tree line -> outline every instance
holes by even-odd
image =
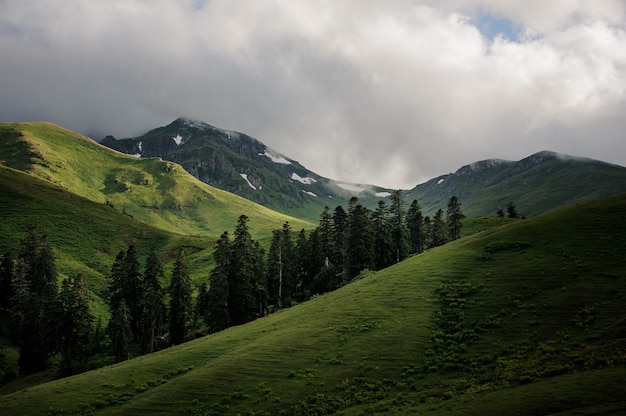
[[[323,209],[318,226],[307,235],[304,229],[295,234],[288,223],[273,232],[267,253],[251,236],[247,216],[241,215],[232,236],[226,231],[219,237],[214,252],[215,266],[205,282],[199,284],[195,301],[184,250],[179,250],[170,277],[166,277],[160,258],[154,250],[149,253],[142,270],[136,248],[132,245],[118,253],[111,267],[108,282],[108,301],[111,317],[106,327],[96,321],[89,307],[89,295],[82,275],[63,280],[59,288],[56,266],[47,238],[38,236],[33,229],[21,243],[16,262],[6,254],[0,264],[0,309],[10,316],[12,340],[18,348],[20,373],[31,374],[48,368],[52,357],[59,354],[61,375],[87,370],[89,359],[98,354],[119,361],[188,340],[192,330],[216,332],[231,326],[245,323],[316,295],[334,290],[348,283],[365,270],[379,270],[425,250],[459,238],[463,219],[461,204],[455,196],[450,199],[445,213],[441,208],[432,217],[424,216],[416,199],[405,211],[402,191],[394,191],[389,204],[380,200],[375,210],[368,209],[356,198],[350,199],[347,211],[340,205],[331,212],[329,206]]]
[[[241,215],[232,237],[226,231],[220,236],[214,251],[215,266],[209,277],[209,282],[200,285],[196,302],[196,315],[204,320],[209,332],[217,332],[230,326],[242,324],[275,310],[306,300],[312,296],[331,291],[345,285],[365,270],[379,270],[401,261],[410,256],[459,238],[464,217],[457,196],[450,197],[446,213],[441,208],[431,218],[422,214],[420,205],[414,199],[406,211],[401,191],[396,191],[391,195],[390,204],[380,200],[375,210],[368,209],[356,198],[350,199],[347,212],[340,204],[331,212],[328,206],[321,212],[319,225],[307,235],[304,229],[296,234],[286,222],[280,230],[274,230],[267,254],[250,236],[247,216]]]

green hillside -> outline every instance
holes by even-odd
[[[194,178],[177,164],[157,159],[140,159],[122,154],[100,145],[88,138],[49,123],[34,122],[30,123],[0,123],[0,161],[6,166],[25,171],[34,176],[56,184],[71,192],[101,204],[107,204],[141,222],[172,232],[190,235],[208,235],[216,237],[224,231],[232,229],[240,214],[249,216],[251,227],[260,234],[266,234],[271,230],[280,228],[285,221],[289,221],[295,229],[310,228],[311,224],[280,214],[224,191],[209,186]]]
[[[519,213],[525,216],[534,216],[558,208],[626,192],[626,168],[592,159],[575,157],[547,151],[542,151],[516,162],[501,160],[485,160],[464,166],[453,173],[437,177],[410,190],[407,199],[417,199],[426,213],[433,213],[444,205],[451,196],[457,196],[463,205],[466,216],[493,216],[499,208],[504,210],[511,201],[515,204]]]
[[[98,370],[2,395],[0,403],[0,414],[126,414],[130,415],[185,414],[294,414],[476,414],[621,414],[626,408],[626,318],[623,307],[626,290],[626,219],[622,214],[626,206],[626,194],[571,207],[469,236],[413,257],[393,267],[365,275],[341,289],[264,318],[166,350]]]

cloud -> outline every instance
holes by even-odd
[[[8,120],[46,119],[90,135],[128,137],[168,123],[178,116],[197,118],[224,128],[246,132],[325,177],[404,189],[477,160],[492,158],[520,159],[539,150],[547,149],[626,164],[622,133],[626,126],[626,48],[626,6],[619,0],[569,2],[517,1],[503,2],[492,0],[390,1],[358,0],[309,2],[302,0],[254,2],[239,0],[172,1],[162,0],[113,0],[105,2],[64,1],[62,8],[54,1],[6,0],[0,3],[0,50],[4,58],[0,63],[0,114]]]

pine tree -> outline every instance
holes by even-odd
[[[417,200],[413,200],[409,208],[407,215],[407,226],[409,234],[409,251],[412,253],[418,254],[423,252],[425,248],[425,238],[424,221],[420,207]]]
[[[30,374],[44,370],[48,365],[49,358],[57,349],[57,337],[59,330],[59,317],[60,313],[57,281],[58,277],[56,269],[54,257],[45,236],[39,239],[35,230],[31,230],[29,234],[22,242],[19,255],[13,287],[12,310],[12,324],[15,341],[20,348],[18,363],[23,374]]]
[[[373,229],[374,237],[375,269],[379,270],[389,266],[393,263],[394,254],[392,245],[390,229],[388,225],[388,209],[384,201],[380,200],[377,208],[374,212],[372,218]]]
[[[232,274],[229,283],[229,294],[228,303],[230,319],[233,325],[239,325],[254,320],[257,314],[256,301],[255,293],[256,293],[254,270],[255,268],[255,251],[253,242],[249,232],[249,228],[247,224],[249,220],[247,216],[241,215],[234,233],[234,239],[232,244],[231,259]]]
[[[512,202],[510,202],[506,207],[509,219],[510,218],[518,218],[518,215],[515,204]]]
[[[227,328],[231,325],[228,300],[229,299],[230,283],[232,273],[231,262],[231,244],[228,232],[224,232],[218,241],[214,251],[215,267],[211,272],[209,278],[208,300],[207,313],[205,317],[205,321],[208,326],[211,333],[220,331]]]
[[[14,266],[13,261],[9,253],[4,255],[4,256],[0,265],[0,313],[6,312],[10,311],[11,304],[12,290],[12,283],[14,271]]]
[[[191,306],[191,297],[192,289],[185,256],[184,251],[181,249],[174,266],[169,289],[170,299],[170,336],[171,340],[174,345],[184,342],[187,333],[189,320],[190,320],[192,311]]]
[[[461,204],[456,196],[452,196],[449,201],[447,209],[447,219],[448,235],[450,240],[452,241],[460,238],[460,233],[462,226],[461,220],[465,217],[461,210]]]
[[[157,336],[161,331],[166,319],[166,307],[164,301],[164,292],[160,283],[164,276],[163,268],[156,252],[153,249],[148,256],[143,279],[142,298],[143,304],[141,308],[142,312],[141,323],[141,330],[142,348],[144,352],[149,353],[154,352],[155,348],[155,343]]]
[[[314,275],[311,271],[312,255],[310,246],[304,229],[301,229],[298,235],[294,250],[295,252],[296,265],[295,269],[296,283],[296,291],[295,298],[299,301],[303,301],[310,297],[311,291],[312,279]]]
[[[61,327],[60,336],[61,370],[62,374],[67,375],[86,370],[86,362],[89,357],[93,338],[94,337],[93,324],[94,318],[89,309],[89,299],[83,276],[79,275],[76,279],[69,278],[63,281],[60,295],[61,303]]]
[[[340,204],[333,212],[333,254],[330,263],[334,265],[340,278],[337,284],[341,285],[348,281],[348,263],[347,250],[348,244],[347,240],[348,230],[348,215]],[[338,287],[332,284],[336,282],[329,282],[329,286]]]
[[[274,230],[273,232],[269,250],[267,263],[268,291],[271,302],[278,310],[282,308],[284,277],[284,267],[282,249],[282,233],[278,230]]]
[[[253,274],[255,289],[255,300],[256,316],[265,316],[268,312],[268,285],[266,272],[265,253],[258,242],[254,240],[253,249],[253,254],[252,258],[253,266]]]
[[[390,222],[389,226],[390,230],[392,246],[395,258],[394,259],[395,263],[399,262],[406,258],[408,251],[408,239],[407,230],[405,222],[405,212],[403,206],[403,198],[401,190],[395,190],[390,197],[392,202],[389,210],[390,214]]]
[[[130,313],[123,298],[117,305],[115,310],[113,312],[109,326],[109,335],[111,340],[113,353],[115,357],[116,362],[121,362],[130,358],[130,347],[132,339],[132,332],[130,322]]]
[[[435,247],[440,246],[446,243],[446,226],[443,217],[443,212],[440,208],[436,213],[433,219],[431,227],[431,247]]]
[[[199,325],[199,320],[201,320],[207,325],[209,324],[205,320],[208,314],[209,295],[208,292],[209,291],[208,286],[206,282],[202,282],[198,287],[198,291],[195,302],[194,309],[194,323]]]
[[[143,277],[140,271],[140,266],[137,252],[134,245],[130,245],[125,255],[123,264],[124,276],[123,289],[125,294],[124,298],[129,311],[130,317],[131,328],[135,341],[140,341],[142,331],[141,326],[141,321],[143,313],[144,296],[143,285]]]
[[[347,275],[344,275],[344,284],[359,274],[362,270],[374,268],[374,254],[372,224],[369,216],[369,212],[356,198],[352,198],[348,215],[348,228],[346,241]]]

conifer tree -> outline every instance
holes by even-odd
[[[394,261],[396,263],[406,258],[408,250],[408,241],[407,230],[405,220],[405,211],[403,206],[404,202],[401,190],[394,190],[391,196],[391,200],[392,202],[389,210],[390,214],[389,226],[391,237],[392,248],[395,256]]]
[[[334,250],[330,263],[334,265],[337,270],[337,274],[341,275],[338,284],[343,284],[348,281],[348,265],[347,250],[348,244],[347,240],[348,230],[348,215],[341,205],[338,205],[333,212],[333,244]],[[331,286],[335,285],[329,284]]]
[[[280,230],[274,230],[273,232],[268,255],[267,263],[268,291],[271,302],[276,308],[281,309],[282,305],[284,280],[284,266],[282,250],[282,234]]]
[[[440,246],[446,243],[446,225],[443,216],[443,210],[439,209],[436,213],[433,219],[431,227],[431,247],[435,247]]]
[[[3,256],[2,262],[0,264],[0,313],[6,312],[10,311],[12,292],[12,283],[14,271],[14,265],[9,252]]]
[[[164,292],[160,282],[163,278],[164,273],[163,268],[156,251],[152,250],[149,255],[147,260],[143,279],[142,298],[143,304],[141,308],[142,312],[141,325],[142,335],[141,335],[143,351],[147,353],[154,352],[156,339],[162,328],[165,322],[166,316],[166,308],[164,300]]]
[[[208,287],[206,282],[202,282],[198,287],[198,291],[195,302],[194,309],[194,323],[198,324],[198,320],[202,319],[203,322],[208,325],[209,324],[205,320],[208,314],[208,305],[209,301],[208,294]]]
[[[228,232],[224,232],[218,241],[214,252],[215,266],[211,272],[209,278],[208,301],[205,321],[211,333],[220,331],[230,326],[229,306],[228,302],[232,270],[231,265],[231,244]]]
[[[312,254],[308,239],[307,239],[305,230],[302,228],[298,235],[294,249],[296,262],[295,273],[296,279],[296,285],[295,298],[299,301],[307,300],[311,293],[311,289],[312,279],[314,275],[311,271]]]
[[[111,340],[113,353],[115,357],[116,362],[121,362],[130,358],[130,349],[132,338],[132,332],[130,322],[130,314],[124,299],[121,299],[113,312],[109,326],[109,335]]]
[[[343,285],[351,279],[358,275],[363,269],[374,269],[374,254],[372,226],[368,211],[356,198],[352,198],[348,215],[348,226],[346,242],[347,273],[344,277]]]
[[[131,328],[135,341],[140,341],[142,331],[141,327],[141,323],[143,312],[144,299],[143,282],[143,277],[140,271],[140,266],[137,252],[134,245],[130,245],[125,255],[123,264],[124,276],[123,289],[125,294],[124,298],[129,311],[130,317]]]
[[[228,306],[231,323],[234,325],[238,325],[254,320],[257,314],[255,278],[254,274],[255,266],[255,250],[253,242],[249,232],[248,217],[244,215],[240,215],[234,234],[234,239],[232,244],[231,259],[232,274],[229,283],[229,291]]]
[[[448,235],[450,240],[452,241],[460,238],[460,233],[462,226],[461,220],[465,217],[462,212],[461,208],[461,204],[456,196],[452,196],[449,201],[447,209],[447,219]]]
[[[92,341],[94,336],[93,327],[94,318],[89,309],[89,299],[83,276],[79,275],[76,279],[70,278],[63,281],[60,295],[61,305],[61,329],[60,334],[61,372],[65,375],[71,374],[85,370],[87,359],[89,358]]]
[[[409,235],[409,252],[418,254],[423,252],[425,247],[425,240],[424,221],[420,207],[417,200],[413,200],[409,208],[407,215],[407,227]]]
[[[181,249],[174,266],[169,289],[170,299],[170,322],[169,326],[171,343],[175,345],[184,342],[187,333],[189,320],[190,320],[192,311],[191,306],[191,297],[192,289],[185,256],[184,251]]]
[[[372,219],[374,238],[374,246],[375,260],[374,262],[376,270],[379,270],[389,266],[393,263],[393,252],[390,229],[388,226],[388,209],[384,201],[380,200],[377,208],[372,215]]]
[[[21,373],[30,374],[44,370],[48,365],[49,358],[57,349],[56,339],[59,329],[59,317],[60,313],[57,281],[58,277],[54,257],[45,236],[39,239],[35,230],[31,230],[29,234],[22,242],[19,255],[13,287],[12,310],[12,324],[15,341],[21,350],[18,361]]]
[[[255,305],[256,309],[256,316],[263,316],[267,315],[268,305],[268,285],[266,272],[265,253],[258,242],[254,240],[253,245],[253,256],[252,260],[253,264],[253,276],[254,280],[256,301]]]

